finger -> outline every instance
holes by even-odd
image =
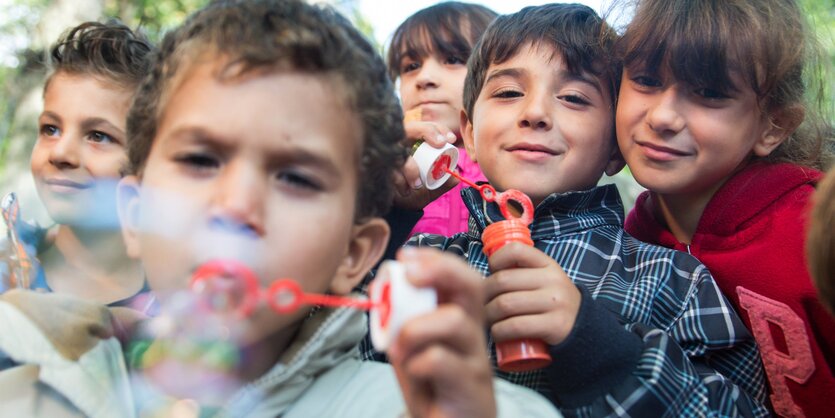
[[[541,289],[546,287],[565,286],[573,286],[572,282],[565,272],[555,266],[550,266],[543,268],[510,268],[496,272],[491,275],[484,280],[484,288],[485,300],[489,301],[504,293],[523,291],[529,291]]]
[[[454,303],[460,306],[471,316],[480,320],[483,316],[483,304],[484,298],[482,276],[458,257],[430,248],[423,248],[405,247],[398,252],[397,259],[405,265],[407,278],[417,287],[432,287],[437,290],[440,303]]]
[[[398,196],[408,196],[412,189],[402,171],[397,170],[392,174],[393,182],[397,195]]]
[[[482,327],[482,323],[475,320],[471,317],[459,306],[451,304],[445,304],[433,312],[412,319],[404,324],[397,336],[396,343],[395,356],[410,357],[432,345],[442,345],[462,355],[473,355],[487,359],[486,340]]]
[[[455,143],[457,139],[455,134],[447,127],[433,122],[415,121],[404,124],[407,138],[412,143],[416,140],[422,140],[428,143],[435,148],[441,148],[447,143]]]
[[[563,341],[570,333],[576,320],[576,311],[572,316],[569,311],[564,314],[559,314],[553,312],[545,314],[516,316],[491,324],[490,331],[494,341],[499,342],[508,341],[526,338],[540,339],[551,345],[556,345]]]
[[[497,272],[509,268],[523,267],[532,268],[542,268],[557,265],[556,261],[537,248],[517,242],[510,242],[502,247],[490,256],[488,260],[490,271]]]
[[[401,168],[401,172],[407,184],[413,189],[418,189],[422,187],[422,183],[420,177],[418,165],[413,157],[408,157],[405,163]]]
[[[556,311],[568,307],[564,301],[569,298],[559,293],[561,289],[549,289],[538,289],[531,291],[519,291],[501,294],[489,301],[485,306],[485,316],[487,323],[492,324],[514,316],[533,315]]]

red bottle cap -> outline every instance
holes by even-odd
[[[549,353],[545,342],[538,339],[521,339],[517,340],[507,341],[496,344],[497,362],[499,369],[503,371],[514,372],[520,372],[534,370],[542,368],[551,363],[552,359]]]
[[[518,242],[532,246],[533,242],[531,237],[531,233],[527,223],[519,219],[510,219],[499,221],[489,225],[485,228],[482,234],[482,241],[484,246],[483,251],[489,257],[499,249],[510,242]]]

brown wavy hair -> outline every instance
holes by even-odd
[[[115,19],[105,23],[93,22],[86,22],[70,29],[62,35],[50,49],[49,62],[50,73],[44,91],[55,73],[62,72],[79,75],[90,75],[103,78],[129,90],[135,90],[150,68],[150,60],[154,47],[142,32],[133,30]]]
[[[774,162],[788,162],[819,169],[826,167],[831,159],[833,130],[824,110],[824,69],[819,48],[799,6],[794,0],[640,0],[624,2],[635,6],[635,14],[618,43],[618,54],[625,68],[659,73],[666,67],[677,80],[693,86],[733,90],[730,73],[738,72],[757,95],[761,111],[767,114],[780,110],[793,110],[804,121],[786,140],[765,159]]]

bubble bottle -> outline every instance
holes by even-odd
[[[34,269],[33,260],[27,253],[18,231],[18,225],[20,218],[19,202],[15,193],[12,192],[5,195],[0,203],[0,209],[6,229],[8,250],[1,256],[8,267],[8,272],[0,273],[0,293],[13,288],[20,288],[27,289],[31,287],[31,277]]]
[[[489,184],[478,185],[450,170],[446,170],[449,174],[456,177],[463,182],[478,190],[485,201],[494,202],[498,205],[505,220],[494,222],[487,226],[482,233],[483,251],[487,257],[491,256],[503,246],[512,242],[518,242],[526,245],[533,246],[533,242],[529,226],[533,218],[533,205],[529,197],[520,191],[512,189],[499,193]],[[552,360],[545,342],[539,339],[525,338],[516,340],[497,342],[496,347],[497,365],[501,371],[518,372],[540,369],[548,365]],[[509,202],[514,202],[521,207],[522,213],[518,217],[513,214],[509,206]]]

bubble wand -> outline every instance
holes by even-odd
[[[11,246],[10,281],[10,287],[14,287],[28,289],[30,286],[30,273],[32,269],[32,261],[26,251],[18,234],[17,225],[19,218],[19,203],[15,193],[11,192],[4,196],[0,204],[0,212],[2,212],[3,220],[7,230],[7,237]]]
[[[275,280],[266,290],[261,288],[256,274],[242,263],[236,260],[220,259],[207,262],[198,267],[192,275],[190,288],[201,296],[201,306],[214,312],[230,312],[242,318],[248,317],[262,300],[277,314],[293,313],[304,305],[353,308],[370,312],[371,334],[372,342],[377,350],[385,351],[396,336],[404,323],[415,316],[432,311],[437,308],[437,294],[433,288],[415,288],[406,278],[404,266],[394,261],[387,261],[381,264],[376,277],[369,287],[369,299],[362,299],[304,292],[297,282],[287,278]]]

